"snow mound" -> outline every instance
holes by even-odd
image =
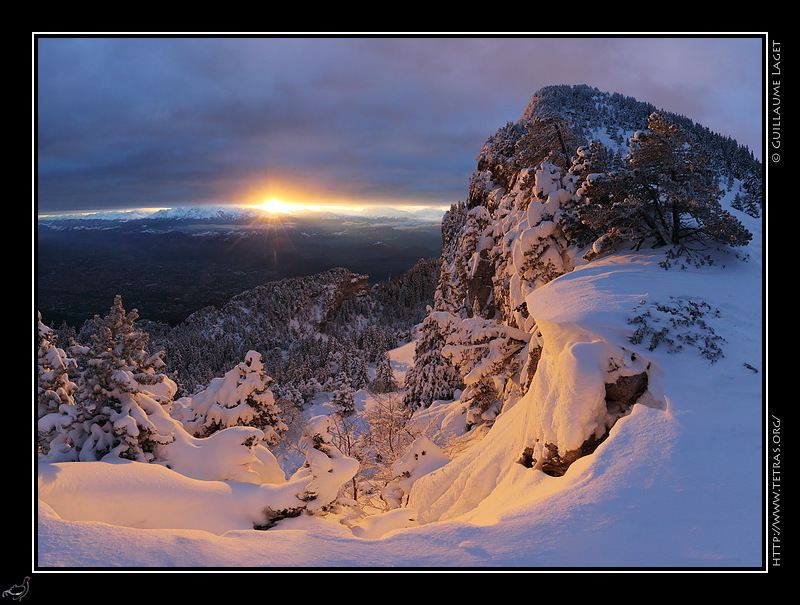
[[[131,528],[156,529],[194,529],[221,535],[232,530],[253,528],[255,524],[264,522],[264,509],[269,504],[274,508],[296,506],[296,484],[260,485],[252,483],[199,480],[177,473],[161,465],[128,461],[110,462],[43,463],[38,470],[38,499],[62,519],[70,521],[93,521]]]
[[[416,520],[416,510],[405,508],[400,508],[383,513],[370,516],[366,518],[358,524],[352,527],[353,534],[359,538],[368,539],[378,539],[395,530],[408,528],[417,525]]]

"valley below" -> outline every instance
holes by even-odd
[[[130,221],[92,220],[60,220],[39,222],[37,233],[36,306],[50,325],[65,323],[78,327],[86,320],[106,311],[118,293],[129,308],[137,308],[142,318],[176,325],[201,307],[221,305],[237,294],[273,280],[309,276],[339,266],[370,277],[372,284],[402,275],[420,259],[438,257],[441,252],[441,223],[395,219],[323,216],[263,217],[255,220],[242,217],[194,220],[143,219]]]

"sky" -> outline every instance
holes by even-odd
[[[464,199],[481,145],[505,123],[518,121],[532,95],[545,85],[586,84],[608,92],[618,92],[686,116],[749,147],[760,158],[763,122],[762,35],[751,35],[609,36],[569,36],[337,35],[315,34],[298,35],[156,36],[34,35],[35,180],[33,196],[37,214],[99,210],[277,202],[312,205],[444,207]]]

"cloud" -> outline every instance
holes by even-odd
[[[290,194],[344,199],[441,204],[463,199],[479,147],[497,128],[520,117],[531,95],[542,86],[559,83],[586,84],[636,97],[682,114],[753,146],[760,140],[760,40],[753,38],[645,38],[485,37],[351,37],[313,37],[161,38],[37,38],[37,154],[39,211],[47,210],[237,202],[263,188],[281,188]]]

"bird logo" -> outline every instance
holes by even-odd
[[[15,600],[21,600],[27,593],[29,589],[29,576],[26,576],[21,584],[14,585],[8,589],[3,592],[3,597],[11,597]]]

